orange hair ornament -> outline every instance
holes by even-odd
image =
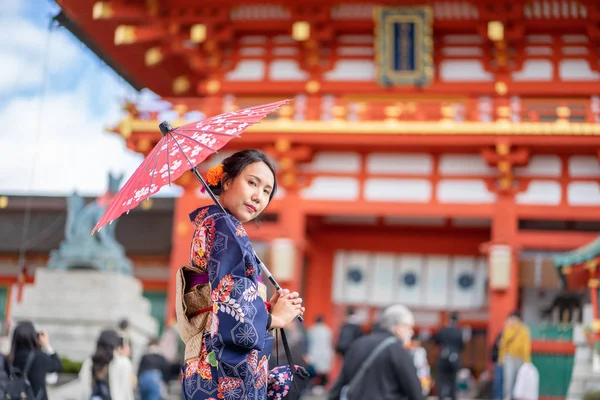
[[[223,164],[219,164],[210,168],[207,172],[207,182],[212,186],[217,186],[221,180],[223,176],[224,172],[224,169]]]

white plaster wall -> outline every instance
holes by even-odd
[[[558,156],[550,155],[535,155],[532,156],[528,165],[524,167],[515,168],[515,175],[517,176],[560,177],[561,173],[561,161]]]
[[[374,51],[373,47],[353,47],[341,46],[336,49],[337,54],[341,56],[374,56]]]
[[[247,35],[240,38],[240,42],[241,44],[250,45],[260,45],[265,44],[267,40],[266,36],[262,35]]]
[[[298,54],[298,49],[293,47],[274,47],[272,51],[273,56],[293,56],[297,54]]]
[[[497,172],[494,168],[488,166],[487,164],[480,155],[466,154],[445,154],[439,157],[439,169],[440,175],[482,176],[495,176]]]
[[[273,36],[272,42],[275,44],[285,45],[286,44],[296,44],[296,42],[291,35],[278,35],[274,37]]]
[[[573,156],[569,158],[569,175],[572,177],[600,177],[600,162],[596,156]]]
[[[314,156],[312,162],[304,164],[300,167],[303,171],[312,172],[331,172],[354,173],[360,172],[361,164],[360,154],[352,152],[317,152]]]
[[[444,60],[440,65],[440,78],[444,81],[462,81],[466,82],[479,81],[492,81],[494,78],[493,74],[485,71],[482,63],[477,60]]]
[[[591,206],[600,205],[600,187],[597,182],[589,181],[575,182],[570,183],[567,189],[568,203],[572,205]]]
[[[442,47],[442,54],[445,56],[450,56],[471,57],[478,57],[484,54],[480,47],[470,46],[462,46],[458,47]]]
[[[442,39],[443,43],[454,44],[482,44],[482,39],[479,35],[457,34],[452,34],[450,35],[444,35]]]
[[[360,188],[359,182],[355,178],[337,177],[316,177],[312,182],[310,186],[301,191],[301,197],[307,199],[338,200],[354,200],[358,199]]]
[[[269,65],[269,74],[270,80],[277,81],[299,81],[306,80],[310,77],[306,72],[302,71],[297,61],[293,60],[280,60],[274,59]]]
[[[526,191],[516,195],[516,200],[518,204],[528,204],[551,205],[556,205],[560,204],[562,196],[561,193],[561,186],[559,182],[553,181],[545,181],[535,180],[530,182]]]
[[[561,61],[559,65],[559,74],[561,79],[567,81],[596,81],[600,80],[600,73],[591,70],[590,66],[587,60],[583,59],[572,59]]]
[[[240,55],[245,56],[251,57],[254,56],[261,56],[265,54],[265,49],[260,47],[244,47],[240,49]]]
[[[433,158],[430,154],[424,153],[417,154],[401,153],[370,153],[367,157],[366,162],[367,172],[371,174],[403,174],[430,175],[433,171]]]
[[[438,192],[437,194],[439,203],[491,203],[496,201],[496,195],[488,191],[487,187],[484,181],[480,180],[441,180],[438,184]]]
[[[525,49],[526,55],[539,56],[552,56],[553,52],[553,51],[552,47],[548,46],[527,46]]]
[[[551,35],[537,34],[533,34],[531,35],[526,35],[526,40],[528,43],[543,44],[552,44],[553,40]]]
[[[431,184],[429,180],[421,179],[389,179],[373,178],[366,180],[364,190],[364,198],[369,201],[390,201],[413,202],[427,202],[431,200],[432,194]]]
[[[259,81],[263,79],[265,75],[265,63],[261,60],[241,60],[236,66],[233,71],[229,72],[225,75],[225,80],[230,81]]]
[[[551,60],[526,60],[523,64],[523,68],[519,71],[512,74],[512,79],[516,81],[548,81],[552,80],[553,72],[553,66]]]
[[[340,43],[363,44],[373,45],[374,41],[374,36],[372,35],[340,35],[338,38],[338,42]]]
[[[332,81],[373,81],[375,78],[375,65],[373,60],[344,60],[342,59],[337,62],[332,70],[325,73],[324,76],[325,80]]]

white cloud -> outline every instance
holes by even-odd
[[[0,16],[4,18],[8,18],[17,15],[22,14],[27,8],[26,0],[12,0],[3,2],[2,7],[0,11]]]
[[[0,35],[3,39],[0,45],[0,57],[2,61],[0,79],[0,94],[6,94],[12,91],[35,89],[40,86],[42,79],[42,73],[44,61],[48,61],[48,79],[59,80],[69,78],[78,67],[82,57],[85,52],[74,38],[64,29],[54,29],[50,32],[45,28],[35,25],[28,21],[15,17],[14,21],[0,23]]]
[[[105,128],[116,125],[122,116],[122,103],[130,97],[131,88],[98,60],[64,29],[53,30],[50,42],[47,35],[48,16],[53,6],[43,3],[44,7],[27,10],[31,5],[23,0],[10,1],[11,7],[2,9],[2,17],[9,16],[0,27],[0,92],[0,99],[4,100],[0,109],[0,178],[0,194],[70,195],[75,189],[82,195],[99,195],[106,191],[109,171],[126,174],[123,184],[143,160],[142,156],[126,148],[125,140],[114,133],[106,132]],[[159,195],[179,195],[181,188],[175,186],[165,188]],[[49,68],[46,82],[42,82],[43,63],[46,54]],[[145,94],[140,97],[151,103],[159,101],[154,94]],[[23,17],[24,13],[36,12],[41,18]]]
[[[0,162],[0,192],[16,194],[32,193],[59,195],[68,195],[75,190],[84,195],[99,195],[106,189],[108,172],[123,173],[127,179],[143,160],[142,156],[127,149],[124,139],[113,133],[105,132],[106,123],[88,113],[86,102],[78,91],[67,94],[47,95],[44,101],[44,110],[39,130],[37,117],[35,111],[38,107],[38,99],[34,98],[27,99],[23,98],[16,99],[0,112],[0,121],[15,121],[0,135],[0,146],[3,156]],[[180,188],[174,187],[160,194],[165,195],[175,195],[180,192]],[[119,115],[111,115],[108,119],[117,120]]]
[[[42,81],[42,70],[40,66],[31,63],[15,54],[8,53],[3,55],[1,52],[2,64],[0,67],[0,93],[7,94],[22,89],[35,87],[39,87]]]

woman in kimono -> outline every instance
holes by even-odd
[[[273,346],[273,337],[269,331],[287,325],[305,311],[298,293],[285,291],[281,296],[277,294],[266,302],[266,287],[262,282],[257,258],[242,224],[258,217],[272,199],[277,187],[273,163],[261,152],[256,150],[245,150],[234,154],[208,171],[207,182],[228,213],[224,213],[215,205],[199,208],[189,215],[195,229],[191,245],[190,263],[178,271],[176,306],[179,332],[185,344],[185,364],[183,368],[183,397],[190,400],[211,399],[251,399],[258,400],[267,399],[268,362]],[[269,392],[269,398],[278,394]]]

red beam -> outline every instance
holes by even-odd
[[[364,215],[391,216],[403,216],[426,217],[430,216],[447,218],[454,217],[488,218],[492,215],[494,206],[493,204],[442,204],[424,203],[416,204],[412,203],[386,202],[342,201],[303,200],[301,204],[303,210],[305,214],[314,215]]]
[[[600,221],[600,207],[595,206],[570,206],[566,205],[554,206],[545,206],[517,205],[517,213],[520,219],[570,220],[587,221]]]
[[[598,234],[593,232],[565,232],[561,231],[557,232],[549,231],[521,231],[517,233],[517,244],[526,249],[542,249],[564,251],[572,250],[578,248],[587,244],[598,238]]]
[[[562,341],[540,340],[532,340],[531,345],[531,352],[534,353],[551,354],[570,355],[574,355],[575,351],[575,346],[572,342],[568,341]]]

